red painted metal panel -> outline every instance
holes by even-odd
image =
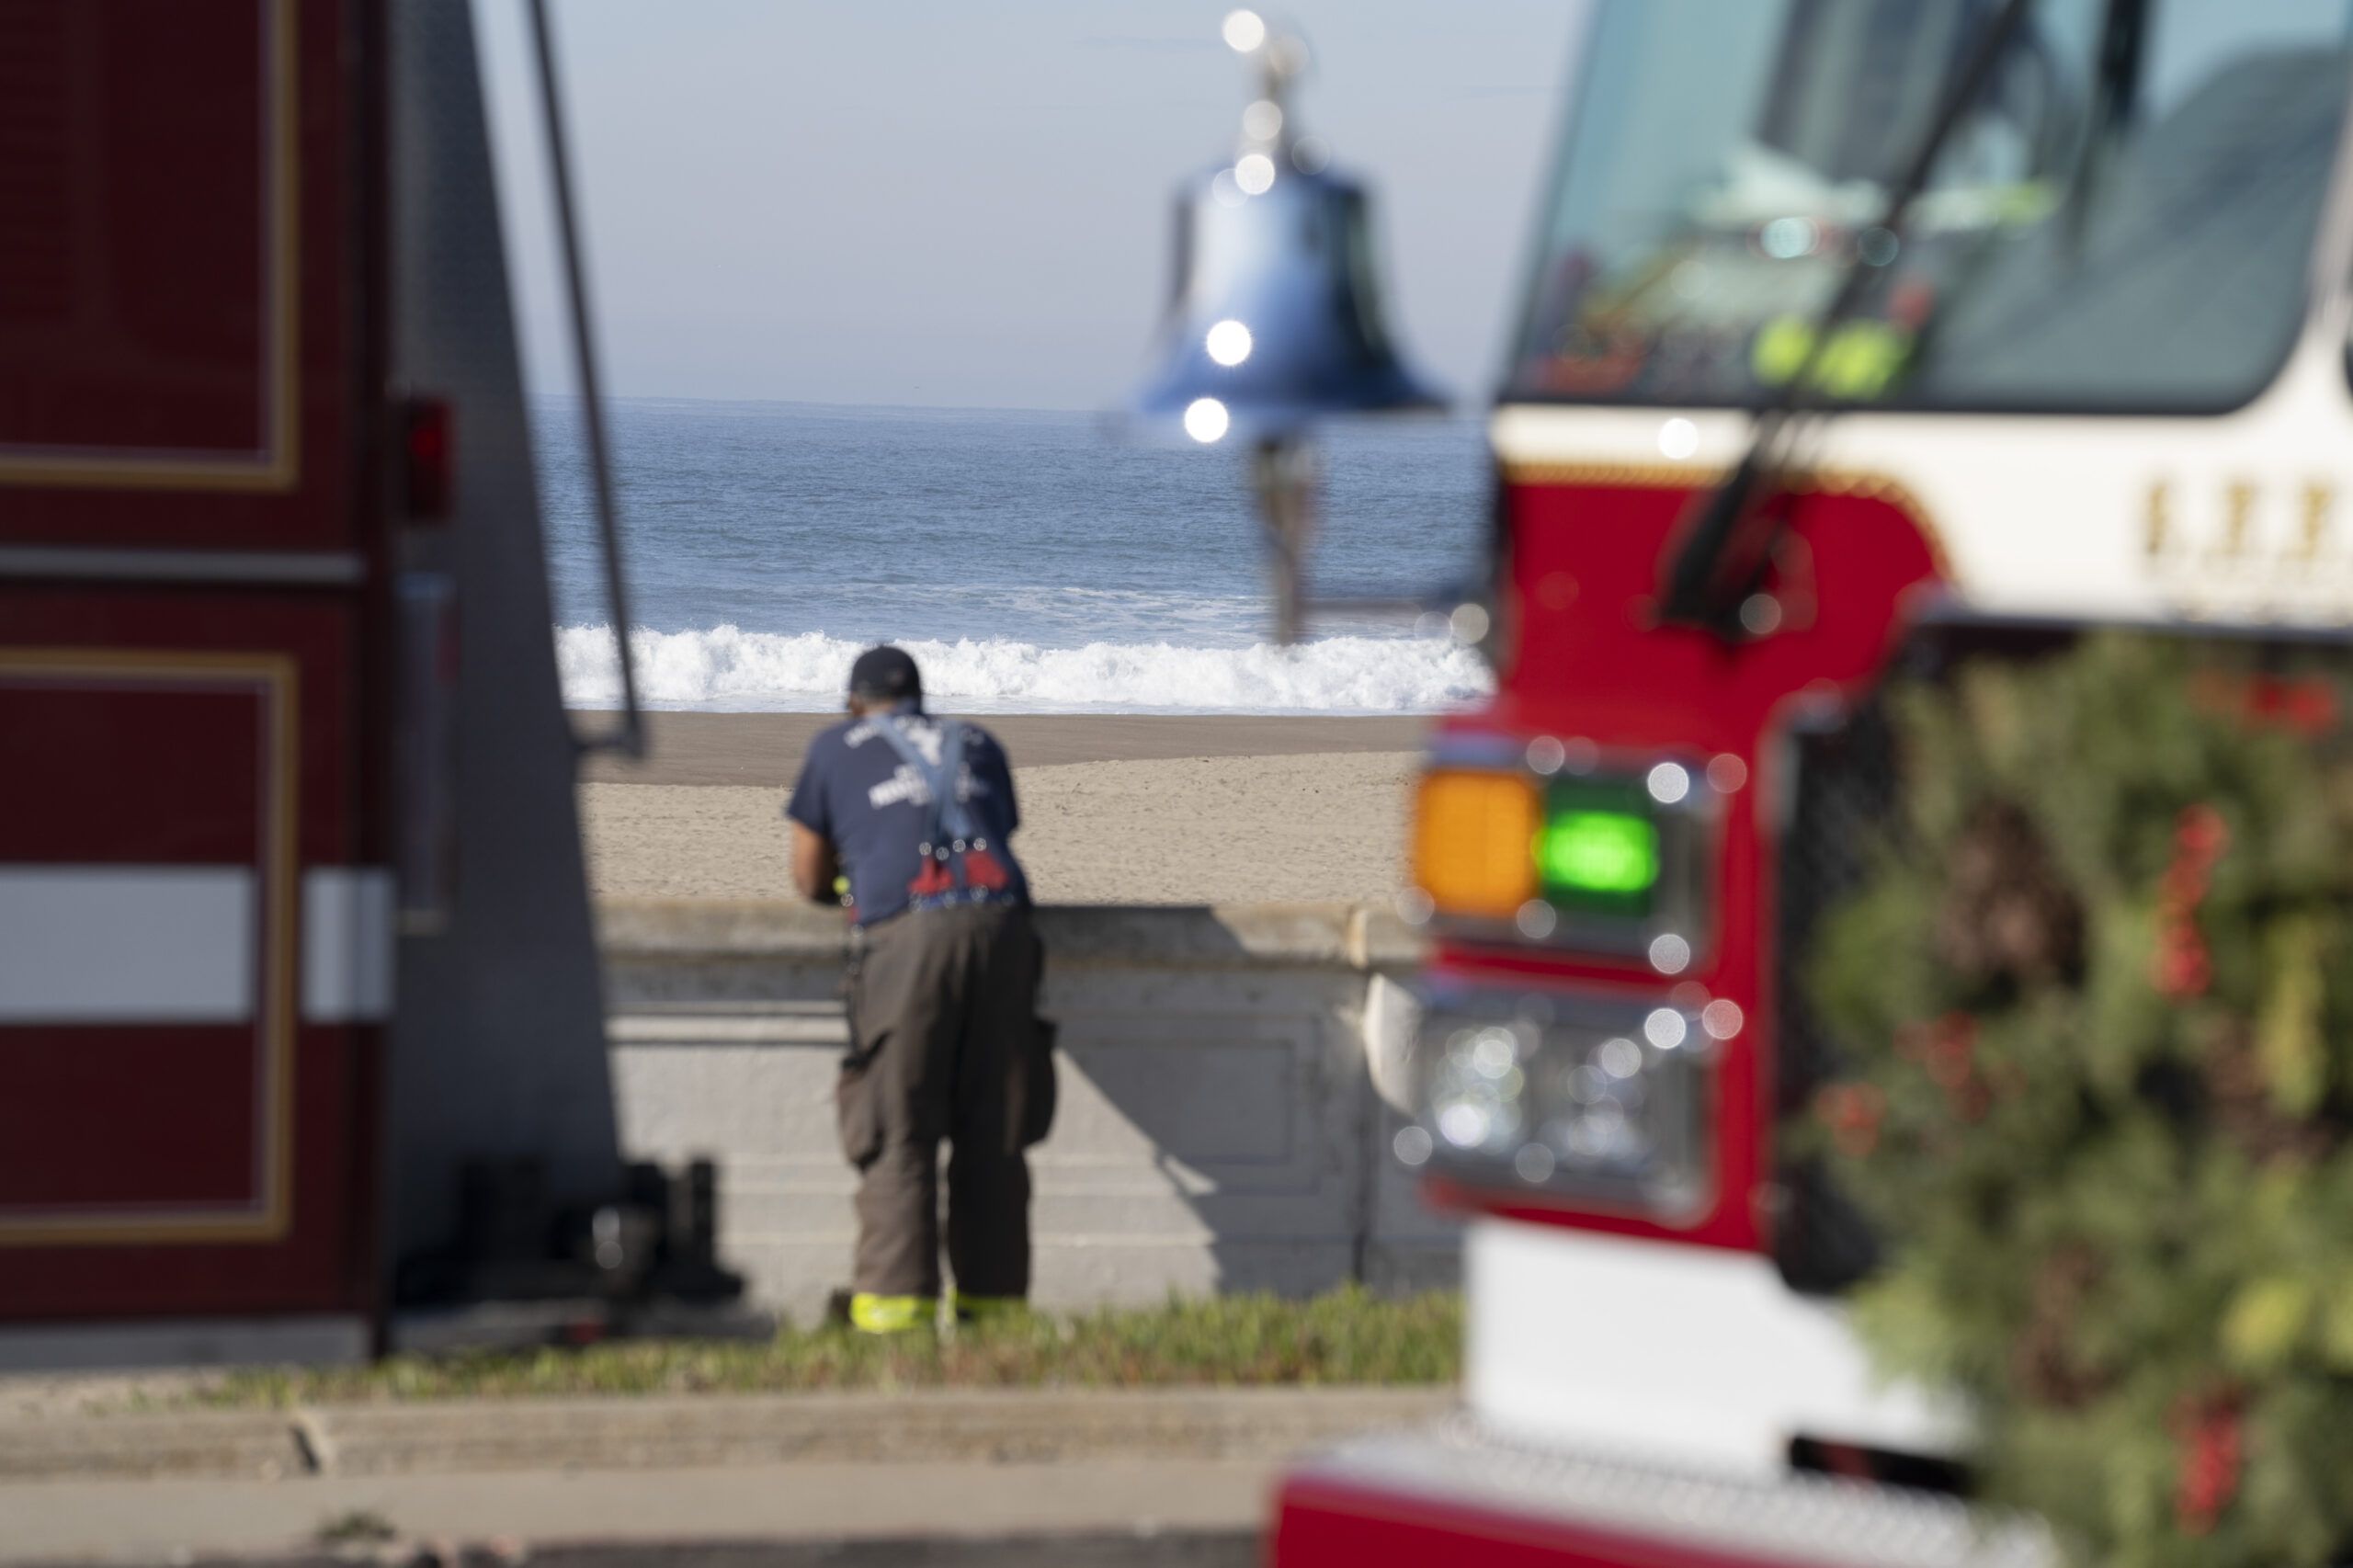
[[[103,1244],[0,1247],[0,1322],[373,1310],[368,1244],[373,1223],[364,1205],[375,1139],[363,1112],[372,1094],[375,1030],[335,1028],[299,1030],[293,1074],[291,1188],[293,1199],[285,1237],[272,1244],[165,1239]]]
[[[1269,1556],[1274,1568],[1423,1568],[1475,1558],[1481,1568],[1791,1568],[1786,1562],[1745,1557],[1580,1525],[1563,1519],[1506,1514],[1430,1498],[1356,1487],[1312,1477],[1293,1477],[1285,1483],[1279,1496]]]
[[[256,994],[289,983],[278,927],[294,917],[282,894],[290,869],[273,865],[290,853],[297,769],[278,752],[294,738],[275,709],[292,699],[293,666],[276,655],[199,650],[0,646],[0,865],[114,864],[249,868],[264,892],[260,949],[276,962],[256,964]],[[290,1025],[281,998],[246,1025],[218,1027],[59,1024],[0,1027],[0,1228],[144,1213],[259,1213],[269,1205],[267,1096]],[[281,886],[274,903],[266,893],[274,871]]]
[[[258,1199],[256,1029],[234,1026],[77,1026],[0,1028],[0,1217],[20,1212],[210,1210],[252,1207]]]
[[[0,863],[256,863],[260,856],[267,712],[252,683],[219,688],[125,670],[102,677],[28,664],[0,667]]]
[[[271,265],[265,7],[254,4],[157,6],[121,0],[87,0],[83,5],[10,5],[0,39],[15,199],[0,206],[0,447],[238,455],[257,452],[268,444]]]
[[[1701,631],[1656,624],[1654,597],[1669,538],[1692,498],[1688,475],[1568,472],[1515,475],[1508,491],[1511,549],[1504,624],[1518,646],[1489,709],[1448,727],[1586,737],[1604,746],[1673,748],[1733,756],[1745,763],[1749,783],[1725,818],[1717,859],[1717,931],[1712,949],[1677,983],[1695,983],[1743,1007],[1746,1028],[1719,1055],[1715,1117],[1716,1201],[1694,1224],[1680,1228],[1572,1207],[1506,1202],[1436,1179],[1428,1187],[1435,1201],[1534,1221],[1754,1250],[1767,1244],[1755,1197],[1766,1176],[1773,1006],[1773,846],[1761,812],[1780,784],[1774,737],[1805,702],[1847,702],[1877,678],[1916,597],[1942,576],[1934,539],[1919,508],[1892,485],[1825,482],[1795,501],[1771,585],[1785,606],[1781,629],[1763,639],[1731,645]],[[1670,984],[1633,960],[1455,946],[1436,952],[1433,971],[1464,977],[1540,976],[1615,991],[1658,994]]]
[[[243,549],[365,548],[352,465],[355,449],[353,329],[369,327],[357,241],[369,231],[353,155],[359,104],[345,7],[314,0],[183,0],[168,6],[116,0],[15,0],[0,6],[0,132],[10,147],[0,177],[0,542]]]
[[[353,595],[18,585],[0,590],[0,722],[13,764],[0,772],[0,861],[252,864],[263,903],[261,1006],[252,1025],[199,1028],[129,1025],[0,1027],[0,1320],[367,1308],[375,1030],[297,1025],[292,1016],[296,873],[303,864],[353,865],[365,846],[356,766],[360,603]]]
[[[296,824],[298,858],[304,864],[353,864],[368,848],[353,803],[361,784],[352,749],[364,717],[358,702],[362,627],[358,597],[335,593],[78,587],[0,584],[0,649],[121,650],[127,656],[165,658],[176,652],[235,659],[282,658],[292,661],[295,676],[293,739],[301,808]],[[150,776],[138,780],[94,780],[84,787],[119,791],[117,800],[154,801],[159,811],[180,799],[210,799],[191,774],[231,756],[240,744],[235,735],[182,763],[184,736],[169,724],[153,732],[112,725],[88,742],[91,764]],[[34,786],[21,777],[0,777],[0,803],[12,812],[20,790],[36,787],[70,795],[71,790],[50,779]],[[158,826],[157,833],[210,834],[211,828]],[[76,856],[9,854],[4,858],[62,860]],[[11,739],[38,759],[42,742]],[[128,836],[146,830],[128,821],[117,826]]]

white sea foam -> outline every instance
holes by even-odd
[[[1491,674],[1474,653],[1443,639],[1336,636],[1285,648],[1265,643],[1237,648],[1099,642],[1064,650],[999,639],[902,642],[919,663],[929,696],[972,711],[1157,711],[1389,713],[1438,711],[1479,699],[1492,690]],[[788,634],[745,631],[731,624],[702,631],[664,632],[639,627],[631,634],[642,701],[657,708],[723,710],[828,710],[838,705],[848,666],[863,644],[819,633]],[[611,707],[620,698],[615,643],[608,625],[560,628],[556,648],[566,701],[576,708]]]

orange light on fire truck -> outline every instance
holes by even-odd
[[[1536,786],[1527,776],[1505,772],[1438,769],[1426,774],[1419,784],[1412,842],[1412,878],[1439,913],[1508,919],[1536,893],[1536,862],[1530,851],[1541,826],[1542,804]]]

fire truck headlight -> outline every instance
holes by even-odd
[[[1692,1214],[1708,1193],[1707,1127],[1712,1030],[1683,1008],[1572,995],[1521,996],[1468,992],[1434,998],[1424,1016],[1422,1117],[1410,1152],[1459,1184],[1498,1191],[1498,1196],[1637,1211],[1673,1222]]]
[[[1525,1119],[1523,1100],[1529,1081],[1518,1062],[1524,1049],[1522,1033],[1505,1024],[1457,1028],[1447,1040],[1430,1086],[1427,1120],[1438,1140],[1449,1148],[1506,1156],[1520,1144]]]

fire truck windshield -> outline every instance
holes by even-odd
[[[1813,392],[1837,403],[1979,411],[2215,412],[2242,404],[2271,379],[2304,318],[2309,256],[2353,68],[2347,0],[2040,0],[2016,28],[1993,74],[1949,136],[1899,233],[1883,227],[1888,180],[1918,143],[1944,89],[1998,7],[1994,0],[1607,0],[1592,33],[1505,392],[1515,399],[1687,405],[1751,405],[1812,364]],[[1815,356],[1813,325],[1858,259],[1873,271],[1864,302]]]

